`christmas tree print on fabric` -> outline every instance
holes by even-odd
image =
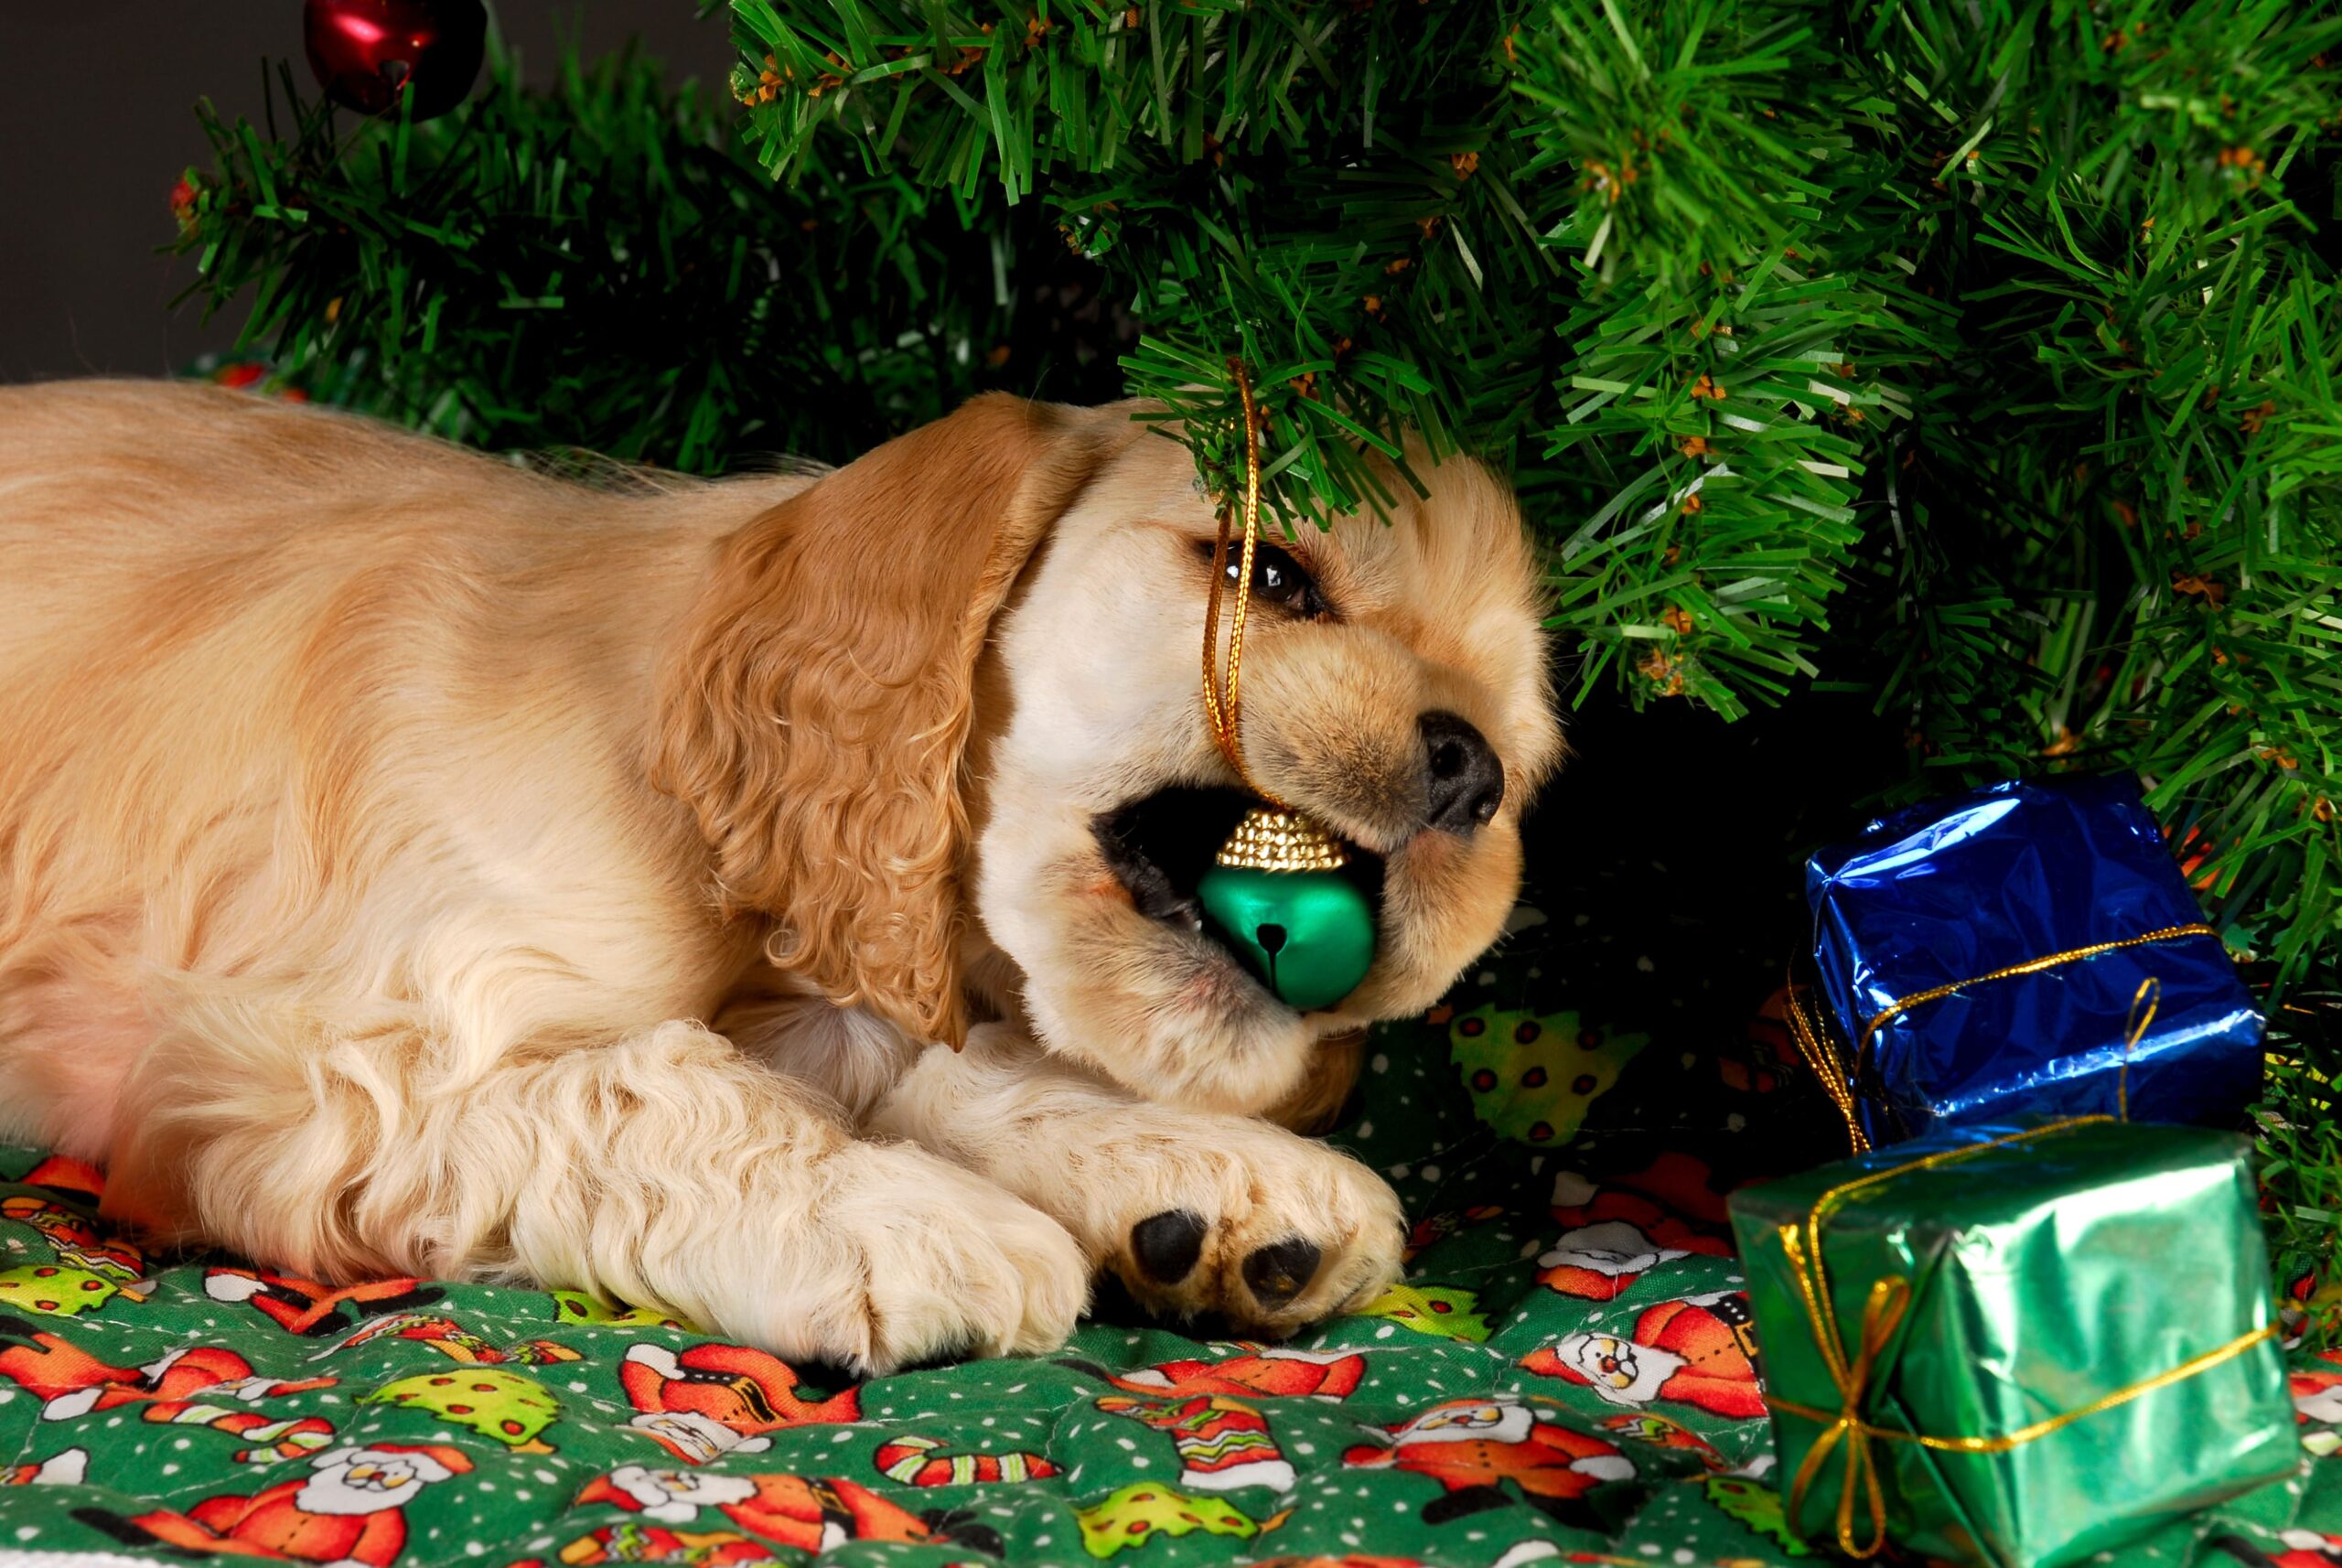
[[[1640,1035],[1610,1036],[1567,1013],[1542,1016],[1485,1005],[1451,1021],[1450,1055],[1473,1097],[1475,1115],[1502,1136],[1538,1147],[1566,1144],[1579,1130],[1595,1101],[1616,1084],[1622,1071],[1649,1041]]]
[[[559,1405],[543,1386],[521,1375],[481,1368],[455,1372],[427,1373],[391,1382],[366,1395],[361,1402],[397,1404],[428,1412],[440,1420],[506,1444],[517,1452],[547,1453],[554,1451],[539,1435],[559,1417]]]

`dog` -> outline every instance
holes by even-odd
[[[1104,1269],[1149,1306],[1275,1337],[1370,1298],[1398,1275],[1401,1211],[1387,1184],[1354,1160],[1275,1123],[1364,1025],[1424,1009],[1500,931],[1520,875],[1520,811],[1563,753],[1542,646],[1539,568],[1507,488],[1474,461],[1419,462],[1427,498],[1385,466],[1391,511],[1262,535],[1243,659],[1242,755],[1258,784],[1338,832],[1379,910],[1373,967],[1340,1004],[1302,1015],[1275,1000],[1203,926],[1194,883],[1248,801],[1203,714],[1199,670],[1218,522],[1187,451],[1133,403],[1077,409],[986,394],[838,469],[702,481],[655,474],[585,485],[340,413],[204,386],[95,381],[0,390],[0,1131],[108,1165],[106,1212],[165,1242],[217,1244],[299,1277],[433,1276],[526,1282],[661,1309],[768,1351],[876,1372],[941,1355],[1036,1352],[1062,1342]]]

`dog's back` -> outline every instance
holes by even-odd
[[[94,1155],[111,1144],[116,1091],[151,1040],[157,989],[266,987],[280,1006],[308,974],[371,975],[384,1007],[474,1005],[485,1034],[543,1025],[543,1008],[627,1009],[626,994],[654,1019],[678,1010],[678,943],[704,961],[707,942],[691,824],[641,785],[640,756],[658,637],[690,593],[714,536],[752,498],[711,486],[619,499],[354,419],[216,389],[96,382],[0,390],[0,1115],[25,1133]],[[562,908],[607,910],[613,886],[634,906],[622,931],[531,929]],[[512,955],[532,951],[607,961],[593,972],[521,980]],[[468,962],[474,995],[446,992]]]

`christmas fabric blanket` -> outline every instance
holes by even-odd
[[[406,1278],[333,1285],[269,1273],[228,1258],[151,1258],[93,1219],[100,1173],[34,1149],[0,1150],[0,1568],[235,1559],[391,1568],[670,1563],[1323,1564],[1509,1568],[1549,1560],[1662,1568],[1765,1568],[1810,1555],[1783,1532],[1751,1331],[1722,1205],[1731,1185],[1832,1152],[1772,1011],[1720,1043],[1681,981],[1576,923],[1549,922],[1524,906],[1507,946],[1427,1017],[1380,1033],[1341,1138],[1394,1180],[1413,1219],[1407,1279],[1366,1311],[1281,1346],[1186,1337],[1110,1300],[1058,1355],[921,1369],[859,1384],[661,1318],[569,1295]],[[2341,1357],[2295,1357],[2301,1472],[2122,1552],[2140,1568],[2326,1568],[2342,1556]],[[1550,1008],[1551,974],[1627,976],[1616,1001]]]

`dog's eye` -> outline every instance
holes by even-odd
[[[1327,614],[1329,607],[1314,580],[1286,551],[1262,541],[1255,546],[1251,596],[1253,604],[1273,603],[1305,619]],[[1241,568],[1241,550],[1240,542],[1231,541],[1223,570],[1228,587],[1234,588]],[[1202,547],[1208,556],[1215,551],[1212,543],[1207,541]]]

